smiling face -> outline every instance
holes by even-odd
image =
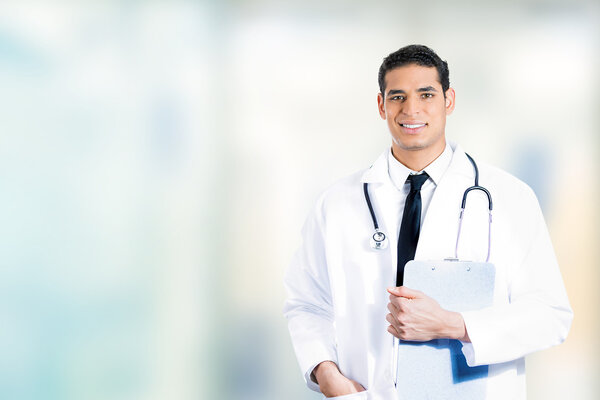
[[[385,94],[378,94],[378,107],[381,118],[387,121],[388,127],[392,136],[392,149],[395,157],[402,162],[403,157],[414,157],[418,154],[421,158],[430,159],[427,164],[439,156],[445,148],[445,128],[446,118],[454,109],[455,94],[452,88],[447,89],[445,96],[435,67],[427,67],[414,64],[410,64],[387,71],[385,78]]]

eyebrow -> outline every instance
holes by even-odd
[[[425,87],[417,89],[417,92],[437,92],[437,91],[434,87],[430,86],[426,86],[428,87]]]
[[[423,92],[437,92],[437,90],[432,86],[425,86],[427,87],[418,88],[416,91],[420,93]],[[406,91],[399,89],[392,89],[388,91],[387,95],[388,97],[392,95],[401,94],[406,94]]]

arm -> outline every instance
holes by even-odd
[[[311,377],[314,368],[323,361],[329,360],[337,362],[333,321],[333,309],[323,241],[322,220],[318,206],[306,220],[302,231],[303,243],[294,256],[291,263],[286,272],[284,282],[287,294],[283,312],[288,321],[288,327],[298,361],[308,387],[313,390],[319,391],[319,386]]]
[[[303,229],[303,242],[286,273],[285,284],[288,295],[284,308],[284,314],[288,320],[288,326],[298,361],[308,387],[313,390],[320,391],[327,397],[332,397],[359,392],[365,390],[360,384],[345,377],[338,369],[335,337],[333,304],[325,255],[322,212],[318,206],[313,213],[308,217]]]
[[[472,366],[505,362],[520,358],[530,353],[562,343],[567,336],[573,316],[545,222],[537,200],[530,188],[523,196],[525,202],[523,219],[528,226],[528,238],[526,250],[510,272],[509,297],[509,304],[497,306],[482,310],[461,313],[472,342],[463,346],[463,352],[468,363]]]
[[[495,306],[475,311],[455,313],[442,309],[435,301],[421,292],[402,287],[389,289],[391,295],[387,319],[390,324],[388,331],[395,336],[405,340],[424,341],[439,338],[459,339],[463,342],[463,352],[469,366],[500,363],[518,359],[530,353],[561,343],[567,335],[572,319],[572,313],[542,214],[531,189],[525,194],[522,219],[527,243],[520,261],[514,266],[509,291],[509,304]]]

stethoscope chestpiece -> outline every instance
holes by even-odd
[[[372,249],[377,250],[381,250],[386,249],[388,245],[388,241],[386,235],[378,230],[376,230],[374,234],[372,236],[370,240],[370,244]]]

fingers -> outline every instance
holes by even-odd
[[[387,329],[389,333],[398,338],[404,340],[408,339],[408,334],[406,330],[409,316],[412,308],[414,308],[414,300],[426,297],[422,292],[403,286],[390,288],[387,289],[390,294],[389,299],[390,301],[387,306],[390,313],[386,315],[386,321],[390,324]]]
[[[389,298],[388,308],[394,315],[398,315],[401,313],[406,313],[411,311],[413,304],[413,299],[402,297],[398,297],[391,294]],[[394,307],[394,309],[390,309],[390,305]]]
[[[399,321],[391,314],[387,314],[386,319],[390,324],[387,329],[388,332],[397,338],[403,340],[412,340],[412,336],[413,330],[410,325]]]
[[[397,338],[404,340],[409,340],[409,332],[411,332],[411,328],[412,320],[409,315],[405,312],[399,312],[395,305],[391,303],[388,303],[388,310],[391,312],[386,315],[386,321],[390,324],[387,329],[387,331]],[[409,302],[412,300],[403,298],[398,298],[403,302]]]
[[[392,314],[388,313],[386,316],[386,321],[392,325],[398,327],[399,325],[399,323],[395,316]]]
[[[394,303],[390,302],[389,304],[388,302],[387,308],[390,312],[391,314],[396,315],[399,313],[399,310]]]

